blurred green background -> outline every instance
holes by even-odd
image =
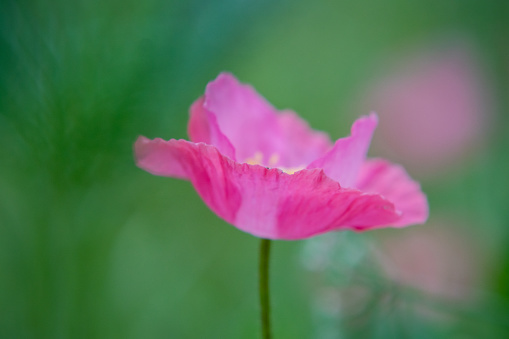
[[[489,89],[489,111],[479,113],[487,128],[480,141],[450,167],[427,175],[409,166],[410,173],[421,182],[431,204],[430,224],[402,230],[382,230],[361,234],[345,232],[303,241],[274,243],[272,269],[274,337],[280,338],[502,338],[509,335],[509,138],[508,134],[509,84],[509,6],[507,1],[291,1],[287,0],[95,1],[46,1],[0,0],[0,338],[258,338],[257,239],[223,222],[207,209],[188,182],[148,175],[133,164],[132,145],[137,136],[186,139],[187,108],[202,94],[206,84],[226,69],[253,86],[278,108],[293,108],[315,128],[328,132],[333,139],[346,135],[353,120],[362,113],[364,91],[375,77],[391,71],[410,50],[460,37],[475,51],[477,66]],[[431,274],[435,279],[462,266],[468,281],[438,291],[386,274],[388,262],[380,263],[384,245],[406,241],[411,250],[422,247],[420,260],[444,261],[446,267]],[[420,234],[416,245],[404,239]],[[459,254],[460,263],[446,260]],[[395,258],[408,256],[404,249]]]

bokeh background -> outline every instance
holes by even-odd
[[[327,131],[333,139],[347,135],[353,119],[374,109],[381,120],[370,154],[384,156],[403,164],[428,194],[432,214],[427,224],[402,230],[381,230],[365,233],[339,232],[303,241],[274,243],[272,260],[273,317],[275,338],[503,338],[509,336],[509,6],[507,1],[410,1],[192,0],[188,1],[134,0],[41,1],[0,0],[0,338],[258,338],[257,259],[258,240],[223,222],[207,209],[188,182],[152,176],[133,165],[132,145],[137,136],[185,139],[188,108],[220,71],[232,71],[240,80],[251,84],[276,107],[294,109],[316,129]]]

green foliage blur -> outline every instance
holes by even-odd
[[[329,321],[343,325],[346,331],[319,336],[320,316],[314,309],[316,284],[314,274],[303,267],[301,260],[304,241],[274,243],[271,263],[274,333],[276,338],[503,338],[509,334],[509,156],[508,117],[509,101],[509,10],[507,1],[316,1],[262,0],[118,1],[48,1],[0,0],[0,338],[258,338],[257,239],[226,224],[209,211],[188,182],[153,176],[135,167],[131,148],[137,136],[185,139],[189,105],[202,94],[206,84],[225,70],[253,86],[278,108],[293,108],[316,129],[327,131],[333,139],[346,135],[353,118],[368,112],[351,112],[362,87],[383,63],[407,47],[451,32],[469,36],[479,48],[485,69],[493,83],[493,96],[497,103],[487,147],[467,165],[437,179],[422,182],[433,212],[459,215],[470,224],[460,230],[475,239],[486,264],[475,302],[466,304],[436,303],[447,319],[417,315],[410,320],[397,312],[382,312],[374,303],[362,320],[362,330],[339,316]],[[363,236],[373,241],[398,231],[387,230],[351,235],[357,240]],[[407,294],[398,289],[391,296],[404,299]],[[415,305],[430,299],[412,295]]]

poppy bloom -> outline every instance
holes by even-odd
[[[215,80],[208,84],[204,95],[191,106],[188,130],[191,141],[172,139],[168,141],[158,138],[151,140],[142,136],[135,142],[135,158],[139,167],[155,175],[174,177],[189,180],[209,208],[225,221],[246,232],[261,238],[293,240],[306,238],[331,231],[348,229],[361,231],[384,227],[400,227],[424,222],[429,214],[427,201],[418,184],[409,177],[403,168],[381,159],[366,159],[366,154],[378,119],[375,113],[359,118],[352,126],[351,135],[332,144],[326,134],[311,130],[308,124],[291,111],[278,112],[250,86],[239,83],[232,74],[222,73]]]

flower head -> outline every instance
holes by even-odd
[[[366,160],[366,155],[378,118],[374,113],[359,119],[353,124],[351,136],[337,140],[333,145],[326,134],[311,130],[308,124],[291,111],[278,112],[249,85],[240,84],[231,74],[223,73],[208,85],[204,95],[191,106],[188,130],[191,141],[138,138],[135,144],[136,165],[153,174],[190,180],[205,203],[222,219],[244,231],[262,238],[291,240],[306,238],[333,230],[351,229],[359,231],[389,226],[400,227],[423,222],[427,219],[428,211],[427,201],[418,184],[411,179],[401,167],[380,159]]]

